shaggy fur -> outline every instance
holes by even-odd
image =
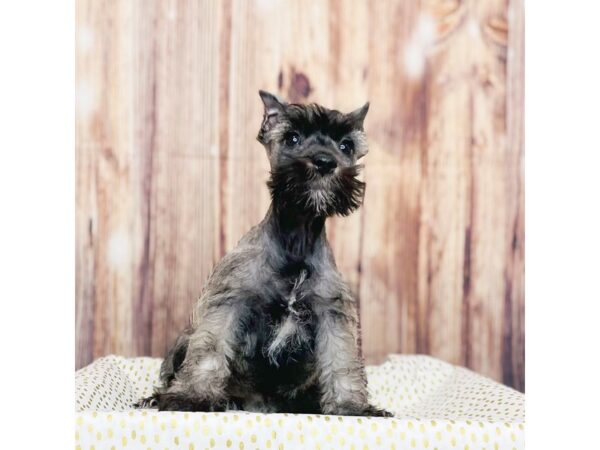
[[[182,411],[222,411],[228,409],[270,412],[287,412],[387,416],[391,414],[369,405],[364,367],[358,348],[359,336],[356,301],[337,269],[325,232],[325,219],[335,214],[346,216],[360,206],[366,185],[357,178],[360,168],[356,161],[368,152],[363,126],[369,104],[348,114],[314,105],[288,104],[261,90],[265,111],[258,139],[265,146],[271,167],[271,176],[268,184],[273,202],[264,220],[248,232],[234,249],[214,269],[195,308],[191,326],[183,331],[165,358],[160,375],[162,384],[152,397],[140,401],[139,406]]]

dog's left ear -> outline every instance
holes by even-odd
[[[353,128],[363,131],[363,126],[364,120],[368,112],[370,104],[367,102],[362,107],[357,109],[346,115],[352,124]]]
[[[263,143],[265,133],[272,129],[279,121],[282,115],[284,114],[287,103],[270,93],[259,89],[259,94],[264,105],[264,114],[258,138]]]

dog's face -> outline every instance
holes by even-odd
[[[362,166],[356,164],[368,151],[366,136],[363,129],[363,122],[368,110],[368,103],[361,108],[350,113],[346,114],[314,104],[305,105],[285,103],[273,95],[260,90],[265,109],[263,121],[257,138],[266,148],[271,167],[271,177],[268,184],[275,206],[281,208],[291,208],[316,216],[347,215],[360,206],[364,194],[365,184],[356,177]]]

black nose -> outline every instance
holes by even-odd
[[[313,163],[316,165],[318,172],[322,175],[328,174],[333,172],[333,170],[338,166],[334,158],[325,154],[317,154],[312,159]]]

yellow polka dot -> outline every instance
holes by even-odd
[[[429,447],[429,443],[428,439],[425,438],[423,441],[423,445],[426,449],[427,448]]]
[[[195,450],[194,444],[192,443],[190,443],[188,449],[191,450]]]
[[[287,436],[286,434],[287,440],[292,440],[293,438],[293,433],[289,431],[288,430]]]
[[[101,440],[102,439],[102,435],[101,432],[97,432],[96,434],[96,438],[97,440]]]
[[[440,431],[437,431],[435,434],[435,436],[438,441],[442,439],[442,435]]]
[[[179,445],[179,438],[180,437],[176,436],[175,435],[174,440],[175,445]]]
[[[416,441],[413,437],[410,442],[411,447],[414,448],[416,447]]]
[[[155,436],[154,434],[154,439],[155,443],[159,443],[160,441],[160,435],[156,434]]]
[[[516,435],[513,433],[511,433],[510,436],[512,441],[516,441]]]
[[[489,442],[489,437],[488,433],[484,433],[483,437],[483,441],[486,443]]]
[[[279,450],[284,450],[284,444],[279,444],[278,449]]]
[[[239,446],[239,448],[240,450],[244,450],[244,442],[240,441]]]
[[[235,433],[239,438],[242,434],[242,430],[239,428],[238,427],[235,431]]]
[[[419,427],[420,431],[423,433],[425,432],[425,428],[424,424],[420,424]]]
[[[215,439],[213,438],[211,438],[209,442],[211,447],[214,447],[215,445]]]
[[[127,439],[124,435],[122,438],[122,445],[125,446],[127,445]]]
[[[252,434],[250,438],[252,443],[256,443],[257,439],[256,435],[254,434]]]
[[[232,443],[232,442],[229,438],[226,442],[226,446],[229,447],[231,447]]]
[[[266,448],[271,448],[271,442],[272,441],[268,440],[266,442]]]
[[[146,440],[146,436],[145,435],[141,435],[140,438],[140,442],[143,444],[145,444]]]

